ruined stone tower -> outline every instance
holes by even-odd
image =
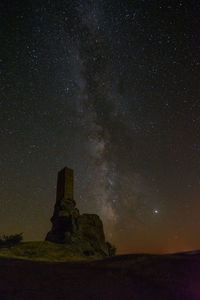
[[[76,207],[76,203],[73,198],[73,170],[66,167],[58,172],[57,180],[57,184],[56,201],[53,215],[51,219],[52,225],[52,229],[47,233],[46,240],[51,242],[67,244],[74,249],[77,248],[79,252],[81,251],[83,255],[101,255],[105,256],[109,255],[109,248],[108,243],[105,242],[105,237],[103,229],[103,224],[101,220],[98,215],[94,214],[84,214],[80,215],[79,211]]]
[[[66,167],[60,171],[58,172],[57,181],[57,187],[56,202],[60,202],[63,198],[73,200],[73,179],[74,173],[73,175],[73,170]]]

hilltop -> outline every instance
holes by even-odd
[[[82,251],[82,245],[79,246],[78,244],[74,245],[70,244],[60,244],[47,241],[37,241],[35,242],[24,242],[10,247],[6,247],[0,248],[0,257],[11,258],[17,258],[26,260],[43,261],[55,262],[78,261],[89,260],[100,259],[103,257],[95,252],[95,255],[91,256],[84,255]]]

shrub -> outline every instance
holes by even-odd
[[[116,253],[116,247],[110,243],[108,242],[106,242],[106,244],[108,248],[108,252],[109,256],[114,256]]]
[[[23,233],[18,233],[20,234],[8,235],[4,235],[1,237],[0,238],[0,246],[2,246],[6,247],[15,245],[19,243],[23,240]]]

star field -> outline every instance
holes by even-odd
[[[199,96],[200,76],[200,4],[196,1],[88,1],[58,1],[47,0],[33,3],[19,1],[0,1],[1,36],[2,46],[0,50],[0,225],[2,233],[24,232],[25,240],[42,240],[50,227],[49,220],[52,214],[55,200],[56,180],[57,172],[65,166],[75,169],[75,200],[81,212],[98,213],[102,218],[107,239],[116,245],[119,253],[134,252],[168,252],[200,249],[200,223],[198,213],[200,206],[199,198],[200,192],[200,100]]]

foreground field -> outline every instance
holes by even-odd
[[[133,255],[123,255],[102,260],[86,262],[68,262],[62,263],[29,261],[6,258],[0,258],[0,300],[10,299],[15,300],[50,299],[88,299],[92,300],[101,299],[136,299],[140,300],[147,299],[162,300],[166,299],[195,300],[200,299],[200,255],[150,255],[137,254]]]

